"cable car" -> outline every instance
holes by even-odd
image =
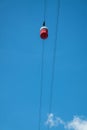
[[[48,38],[48,29],[45,25],[45,22],[43,22],[43,25],[40,29],[40,35],[41,39],[45,39],[44,40]]]

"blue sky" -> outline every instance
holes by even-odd
[[[17,130],[21,129],[22,130],[27,129],[38,130],[38,122],[39,105],[40,87],[41,56],[42,50],[42,41],[39,35],[39,30],[42,25],[44,8],[43,4],[43,0],[0,0],[0,130]],[[56,60],[53,92],[53,96],[52,113],[61,118],[65,121],[71,121],[74,115],[83,116],[87,119],[87,35],[86,37],[87,31],[87,0],[60,0],[60,12],[58,28],[57,45]],[[49,100],[51,79],[52,73],[52,62],[53,50],[55,37],[57,14],[57,0],[47,0],[46,7],[46,24],[49,29],[49,36],[47,40],[45,40],[44,47],[45,45],[44,56],[44,74],[42,106],[42,115],[41,130],[48,128],[43,124],[47,119]],[[61,130],[65,129],[60,127]],[[57,127],[52,129],[58,129]]]

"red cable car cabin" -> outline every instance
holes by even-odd
[[[48,28],[45,26],[44,26],[40,28],[40,37],[43,39],[47,39],[48,35]]]

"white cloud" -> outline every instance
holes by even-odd
[[[48,118],[46,122],[46,125],[49,125],[50,128],[53,127],[57,126],[56,127],[59,125],[63,125],[64,127],[64,129],[69,130],[87,130],[87,120],[81,119],[80,117],[76,116],[74,116],[72,120],[68,122],[64,122],[60,117],[55,117],[54,114],[52,114],[52,113],[48,115]]]
[[[87,120],[80,119],[79,117],[74,117],[73,120],[67,123],[66,128],[70,130],[87,130]]]
[[[55,123],[57,123],[54,119],[54,115],[52,113],[48,115],[48,118],[46,122],[46,125],[50,125],[48,126],[51,127],[58,125]]]
[[[63,120],[60,120],[62,119],[58,117],[54,117],[54,115],[52,113],[48,115],[48,118],[46,122],[46,125],[49,125],[49,127],[54,127],[59,125],[60,124],[64,125],[65,124]]]

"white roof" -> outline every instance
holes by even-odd
[[[45,26],[42,26],[40,29],[40,30],[43,29],[49,29]]]

